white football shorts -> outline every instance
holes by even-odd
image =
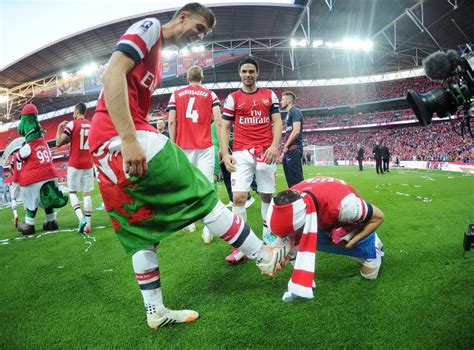
[[[215,153],[214,146],[210,146],[209,148],[203,149],[183,150],[192,164],[198,168],[209,180],[212,184],[214,180],[213,178],[215,161]]]
[[[254,174],[256,179],[258,193],[273,194],[275,191],[276,164],[266,164],[265,162],[257,161],[256,156],[252,155],[248,150],[234,151],[232,155],[236,162],[236,171],[231,173],[232,192],[249,192]]]
[[[72,167],[68,167],[67,172],[67,180],[69,191],[82,192],[88,192],[92,191],[94,187],[94,183],[93,168],[85,169],[77,169]]]

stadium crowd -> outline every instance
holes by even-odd
[[[354,105],[358,103],[363,103],[405,97],[408,89],[413,89],[417,91],[427,91],[440,86],[439,84],[431,81],[425,77],[416,77],[416,78],[379,82],[339,86],[309,87],[296,87],[290,89],[298,96],[297,103],[298,107],[303,109],[344,105]],[[170,94],[165,94],[153,97],[151,109],[152,113],[165,114]],[[222,103],[229,94],[235,90],[232,89],[223,89],[214,91]],[[288,88],[276,88],[272,89],[278,97]]]
[[[472,141],[469,137],[463,139],[453,128],[450,122],[439,122],[424,128],[417,126],[369,129],[357,131],[317,132],[304,133],[305,144],[326,145],[334,145],[334,158],[341,160],[355,160],[357,153],[357,144],[361,144],[367,159],[372,158],[372,148],[377,140],[384,142],[389,146],[393,159],[408,160],[474,162],[474,149]]]

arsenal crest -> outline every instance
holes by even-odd
[[[262,101],[264,105],[268,105],[270,103],[269,99],[265,98],[263,99],[262,100]]]

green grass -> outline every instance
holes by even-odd
[[[191,308],[200,312],[201,318],[192,324],[167,327],[154,332],[147,328],[140,292],[135,281],[130,257],[125,254],[114,234],[105,212],[93,212],[93,225],[107,227],[93,231],[96,241],[86,253],[87,244],[75,232],[60,232],[19,241],[11,223],[12,214],[9,209],[0,209],[0,239],[11,239],[0,248],[0,349],[133,348],[137,349],[224,348],[234,349],[249,348],[374,348],[473,349],[474,342],[474,260],[463,258],[462,239],[467,225],[474,222],[474,176],[434,171],[394,170],[389,174],[377,176],[371,167],[361,173],[350,167],[306,167],[304,176],[325,175],[338,177],[348,181],[368,200],[384,211],[385,221],[378,231],[385,246],[386,253],[378,281],[367,281],[362,279],[354,262],[342,256],[319,253],[316,277],[318,287],[314,299],[287,304],[281,301],[291,270],[287,268],[272,279],[260,274],[252,262],[230,267],[223,260],[230,248],[220,240],[205,246],[200,239],[201,223],[194,234],[181,232],[162,242],[159,252],[162,284],[166,305],[172,308]],[[58,221],[62,229],[76,227],[76,218],[68,205],[59,212]],[[261,231],[259,201],[249,209],[249,224],[257,233]],[[285,189],[284,176],[279,168],[278,189]],[[222,185],[218,193],[226,204],[227,199]],[[95,207],[100,201],[97,190],[93,198]],[[430,198],[432,202],[424,202],[415,196]],[[37,231],[41,234],[41,225],[37,224]],[[43,222],[41,213],[36,222]]]

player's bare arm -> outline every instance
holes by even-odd
[[[353,247],[353,246],[373,232],[381,225],[384,220],[384,215],[382,211],[378,208],[372,204],[373,212],[372,216],[366,225],[360,232],[353,236],[351,240],[347,243],[345,247],[349,249]]]
[[[213,120],[216,130],[217,137],[219,142],[219,146],[221,143],[221,137],[222,119],[222,115],[220,106],[214,106],[212,109],[212,114]],[[222,155],[221,150],[219,150],[219,159],[221,159]]]
[[[281,140],[282,130],[282,121],[280,113],[273,113],[271,116],[273,124],[273,140],[271,146],[265,151],[264,155],[264,159],[267,164],[270,164],[275,162],[277,158],[278,152],[278,147]]]
[[[224,119],[222,121],[221,135],[220,139],[221,145],[222,160],[225,166],[229,172],[234,172],[236,169],[235,164],[235,160],[229,152],[229,145],[230,133],[232,122]]]
[[[176,132],[176,110],[172,109],[168,111],[168,130],[170,139],[174,142],[175,142]]]
[[[122,154],[126,172],[131,176],[141,176],[146,174],[147,168],[146,156],[137,139],[136,131],[130,114],[126,75],[134,66],[134,61],[125,54],[119,51],[115,51],[112,55],[103,77],[103,82],[104,96],[109,114],[120,137],[122,142]]]
[[[68,122],[66,121],[62,121],[58,126],[56,136],[56,147],[57,147],[61,146],[70,142],[70,139],[68,135],[64,134],[64,130]]]

